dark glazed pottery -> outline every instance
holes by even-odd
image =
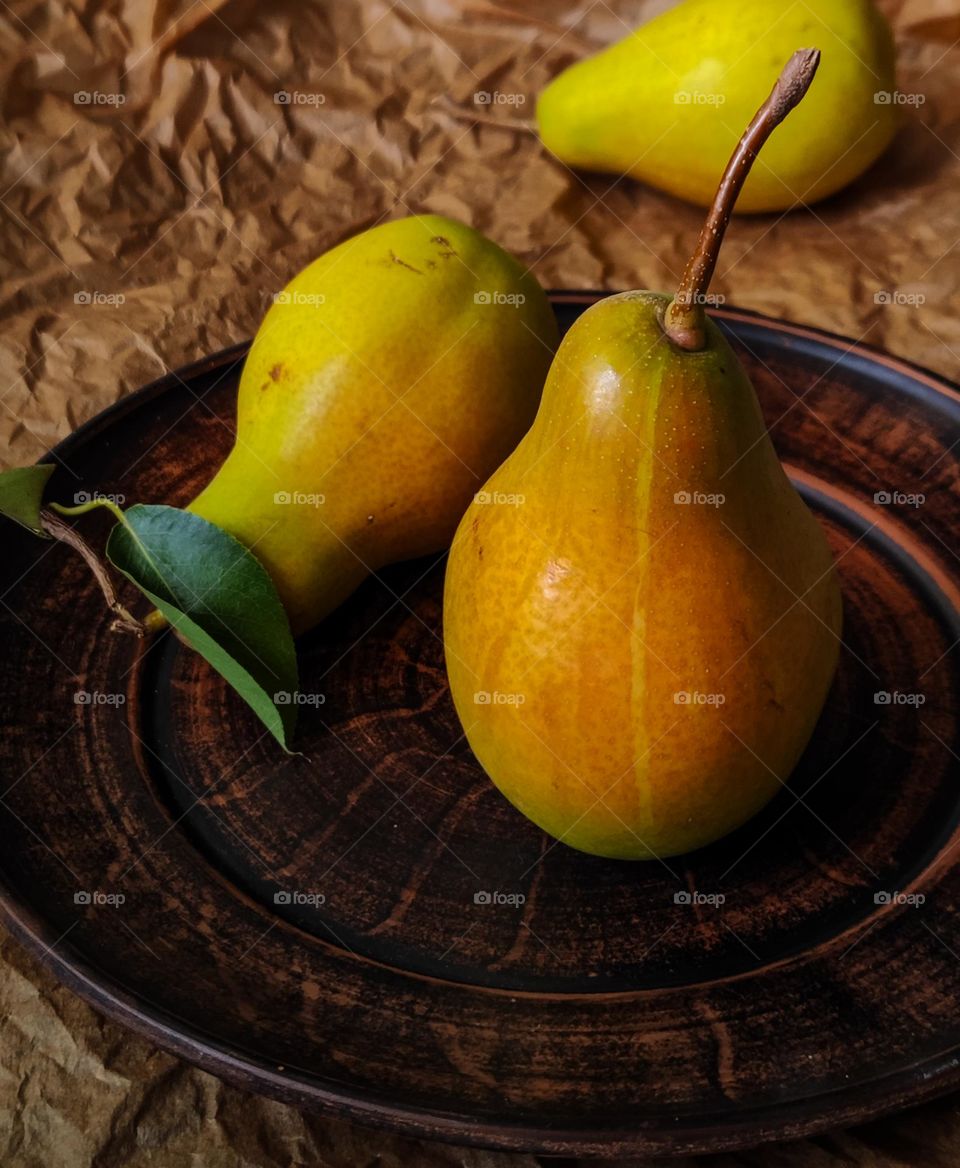
[[[791,781],[760,817],[717,845],[675,861],[632,864],[593,859],[553,843],[512,809],[485,778],[466,746],[446,688],[441,639],[442,560],[401,564],[366,582],[345,606],[301,642],[300,756],[285,757],[246,706],[203,661],[166,634],[145,648],[115,633],[88,571],[74,554],[6,525],[0,580],[3,656],[0,662],[0,897],[6,924],[96,1007],[236,1084],[408,1133],[497,1147],[574,1155],[720,1150],[855,1122],[960,1084],[959,838],[960,506],[960,393],[944,381],[854,343],[727,309],[716,314],[752,374],[780,456],[827,531],[840,562],[846,621],[839,674],[812,743]],[[79,489],[121,493],[130,501],[185,503],[213,473],[231,443],[240,347],[161,380],[106,412],[61,445],[49,497],[67,500]],[[565,325],[597,296],[566,293],[553,298]]]

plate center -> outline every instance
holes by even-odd
[[[300,757],[284,759],[243,704],[199,658],[168,640],[155,657],[146,733],[163,764],[154,776],[195,843],[223,875],[284,919],[343,948],[407,970],[521,991],[618,992],[685,984],[742,974],[834,940],[883,908],[883,898],[906,893],[958,822],[958,806],[947,755],[921,722],[953,724],[955,683],[948,657],[930,671],[930,645],[948,647],[958,634],[957,615],[888,528],[883,533],[809,482],[802,488],[825,524],[841,566],[846,620],[839,672],[813,740],[789,784],[757,818],[711,848],[662,862],[624,863],[585,856],[551,840],[516,812],[487,780],[466,745],[448,692],[441,639],[442,561],[400,565],[369,581],[301,646]],[[910,643],[896,633],[905,621],[923,628]],[[915,643],[925,645],[923,661],[912,656]]]

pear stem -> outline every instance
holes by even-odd
[[[816,49],[799,49],[788,61],[769,95],[742,136],[724,172],[694,252],[684,271],[677,293],[664,313],[662,324],[665,334],[680,348],[690,351],[701,351],[706,344],[704,300],[716,266],[720,248],[738,196],[757,156],[772,132],[807,93],[820,63],[820,51]]]
[[[52,537],[65,543],[80,554],[91,570],[109,608],[115,617],[113,628],[119,631],[132,633],[141,639],[150,630],[138,620],[120,603],[108,570],[100,556],[81,535],[50,510],[43,508],[40,513],[41,524],[44,531]],[[74,510],[51,504],[62,512]]]

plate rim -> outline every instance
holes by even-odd
[[[0,920],[21,945],[67,988],[110,1019],[233,1086],[300,1107],[340,1117],[403,1136],[506,1151],[573,1156],[611,1157],[639,1154],[675,1156],[735,1150],[866,1122],[898,1109],[932,1100],[960,1086],[960,1046],[868,1081],[811,1096],[756,1105],[724,1116],[714,1113],[699,1123],[690,1115],[643,1121],[630,1130],[599,1126],[537,1128],[521,1121],[479,1119],[470,1115],[398,1103],[355,1088],[324,1083],[227,1046],[149,1004],[71,950],[63,957],[55,948],[62,941],[28,903],[18,899],[0,877]],[[755,311],[725,305],[710,310],[715,319],[755,325],[846,355],[856,354],[920,385],[924,399],[945,399],[953,410],[960,410],[960,384],[878,347],[809,325],[800,325]],[[110,404],[53,446],[39,461],[56,463],[123,416],[178,385],[233,365],[244,357],[252,342],[242,341],[168,372]],[[552,305],[591,304],[615,293],[609,290],[565,290],[548,292]]]
[[[960,1086],[960,1047],[935,1059],[922,1060],[891,1075],[827,1093],[755,1107],[698,1125],[679,1115],[675,1126],[649,1121],[629,1131],[607,1127],[562,1129],[492,1121],[400,1104],[355,1090],[330,1088],[268,1062],[226,1047],[181,1021],[171,1025],[160,1010],[142,1008],[135,997],[80,958],[70,962],[53,952],[59,937],[45,942],[45,924],[27,908],[11,917],[6,888],[0,884],[0,919],[16,939],[72,992],[113,1021],[232,1086],[294,1106],[405,1137],[516,1153],[608,1159],[640,1154],[673,1157],[730,1152],[813,1135],[866,1122],[899,1109],[931,1101]],[[822,1101],[842,1093],[847,1102],[825,1114]],[[763,1118],[774,1108],[776,1119]]]

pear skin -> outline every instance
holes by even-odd
[[[543,143],[568,166],[631,176],[688,201],[707,206],[740,131],[769,90],[783,60],[797,44],[818,43],[824,56],[816,87],[786,128],[774,132],[761,161],[748,180],[736,210],[742,213],[781,211],[801,201],[811,204],[840,190],[862,174],[888,146],[898,126],[894,43],[888,24],[870,0],[809,0],[781,7],[766,0],[683,0],[604,51],[570,67],[545,88],[538,101],[537,119]]]
[[[238,394],[236,444],[218,473],[188,509],[226,529],[254,552],[270,572],[296,633],[315,625],[353,591],[368,573],[388,563],[441,551],[448,543],[473,493],[516,444],[531,423],[558,336],[554,314],[540,285],[517,261],[473,229],[444,217],[425,215],[385,223],[348,240],[307,266],[274,301],[258,332],[244,366]]]
[[[785,783],[812,733],[836,668],[841,622],[839,583],[825,535],[788,480],[769,440],[752,385],[720,331],[709,322],[707,349],[688,354],[677,351],[657,323],[670,298],[637,291],[611,297],[588,309],[566,336],[556,356],[534,426],[488,483],[459,526],[449,558],[443,603],[446,658],[452,695],[471,747],[490,778],[518,809],[561,842],[593,854],[630,860],[669,856],[703,846],[739,826],[760,809]]]

